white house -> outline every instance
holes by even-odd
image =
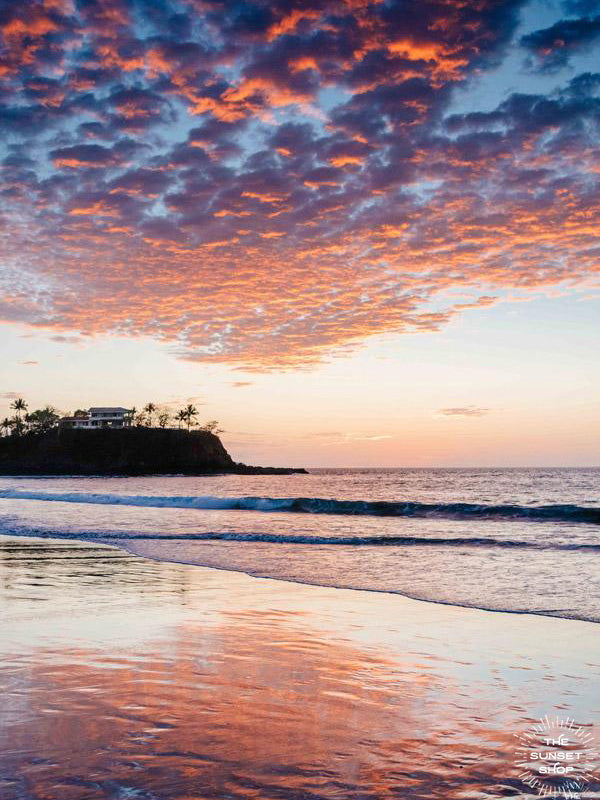
[[[131,425],[131,415],[130,410],[122,407],[93,407],[89,409],[90,420],[93,427],[127,427]]]
[[[131,410],[121,407],[91,407],[84,416],[66,417],[62,418],[60,422],[63,427],[83,429],[90,429],[111,427],[112,428],[119,428],[130,427],[132,422],[131,417]]]

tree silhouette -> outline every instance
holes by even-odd
[[[28,406],[25,400],[21,398],[16,398],[9,408],[15,410],[17,419],[21,420],[21,412],[26,411]]]
[[[148,417],[148,421],[149,427],[152,427],[152,415],[156,410],[156,406],[153,402],[148,402],[144,408],[143,411],[147,413]]]
[[[192,425],[196,423],[194,418],[198,415],[197,409],[192,404],[188,404],[183,410],[183,419],[186,423],[188,432],[189,432]]]
[[[53,428],[57,425],[59,419],[59,415],[54,407],[47,405],[45,408],[36,410],[27,415],[25,419],[31,431],[38,433],[45,433]]]
[[[27,404],[25,400],[21,398],[16,398],[10,407],[16,412],[12,422],[13,432],[17,435],[21,435],[25,430],[25,424],[21,416],[21,413],[27,410]]]
[[[217,420],[210,420],[200,427],[200,430],[209,432],[217,435],[223,432],[223,429],[219,429],[219,424]]]

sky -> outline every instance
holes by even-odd
[[[0,415],[21,395],[35,408],[49,403],[65,412],[92,405],[196,404],[200,420],[217,418],[233,458],[249,463],[321,466],[554,466],[600,464],[600,374],[597,355],[600,329],[600,3],[596,0],[238,0],[0,0]]]

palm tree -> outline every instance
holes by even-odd
[[[153,402],[148,402],[144,408],[143,411],[147,413],[148,417],[148,421],[149,427],[152,427],[152,415],[156,410],[156,406]]]
[[[186,421],[186,411],[183,409],[181,409],[176,413],[175,418],[178,423],[178,429],[182,428],[181,427],[181,423]]]
[[[17,418],[18,418],[20,422],[21,417],[21,412],[26,410],[28,406],[25,400],[21,398],[16,398],[9,408],[15,410]]]
[[[0,424],[0,426],[4,431],[4,435],[9,435],[10,430],[11,430],[13,424],[12,422],[9,418],[5,417]]]
[[[184,413],[184,418],[187,424],[187,429],[189,433],[191,427],[195,422],[194,417],[198,416],[198,410],[191,404],[189,404],[183,409]]]
[[[128,416],[130,424],[130,426],[133,426],[135,418],[137,414],[137,409],[135,406],[128,410]]]

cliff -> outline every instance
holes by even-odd
[[[183,474],[194,475],[216,473],[267,474],[284,474],[306,471],[296,469],[253,467],[234,462],[217,436],[208,432],[152,428],[106,429],[97,430],[55,429],[43,434],[28,433],[24,435],[0,438],[0,475],[112,475]]]

